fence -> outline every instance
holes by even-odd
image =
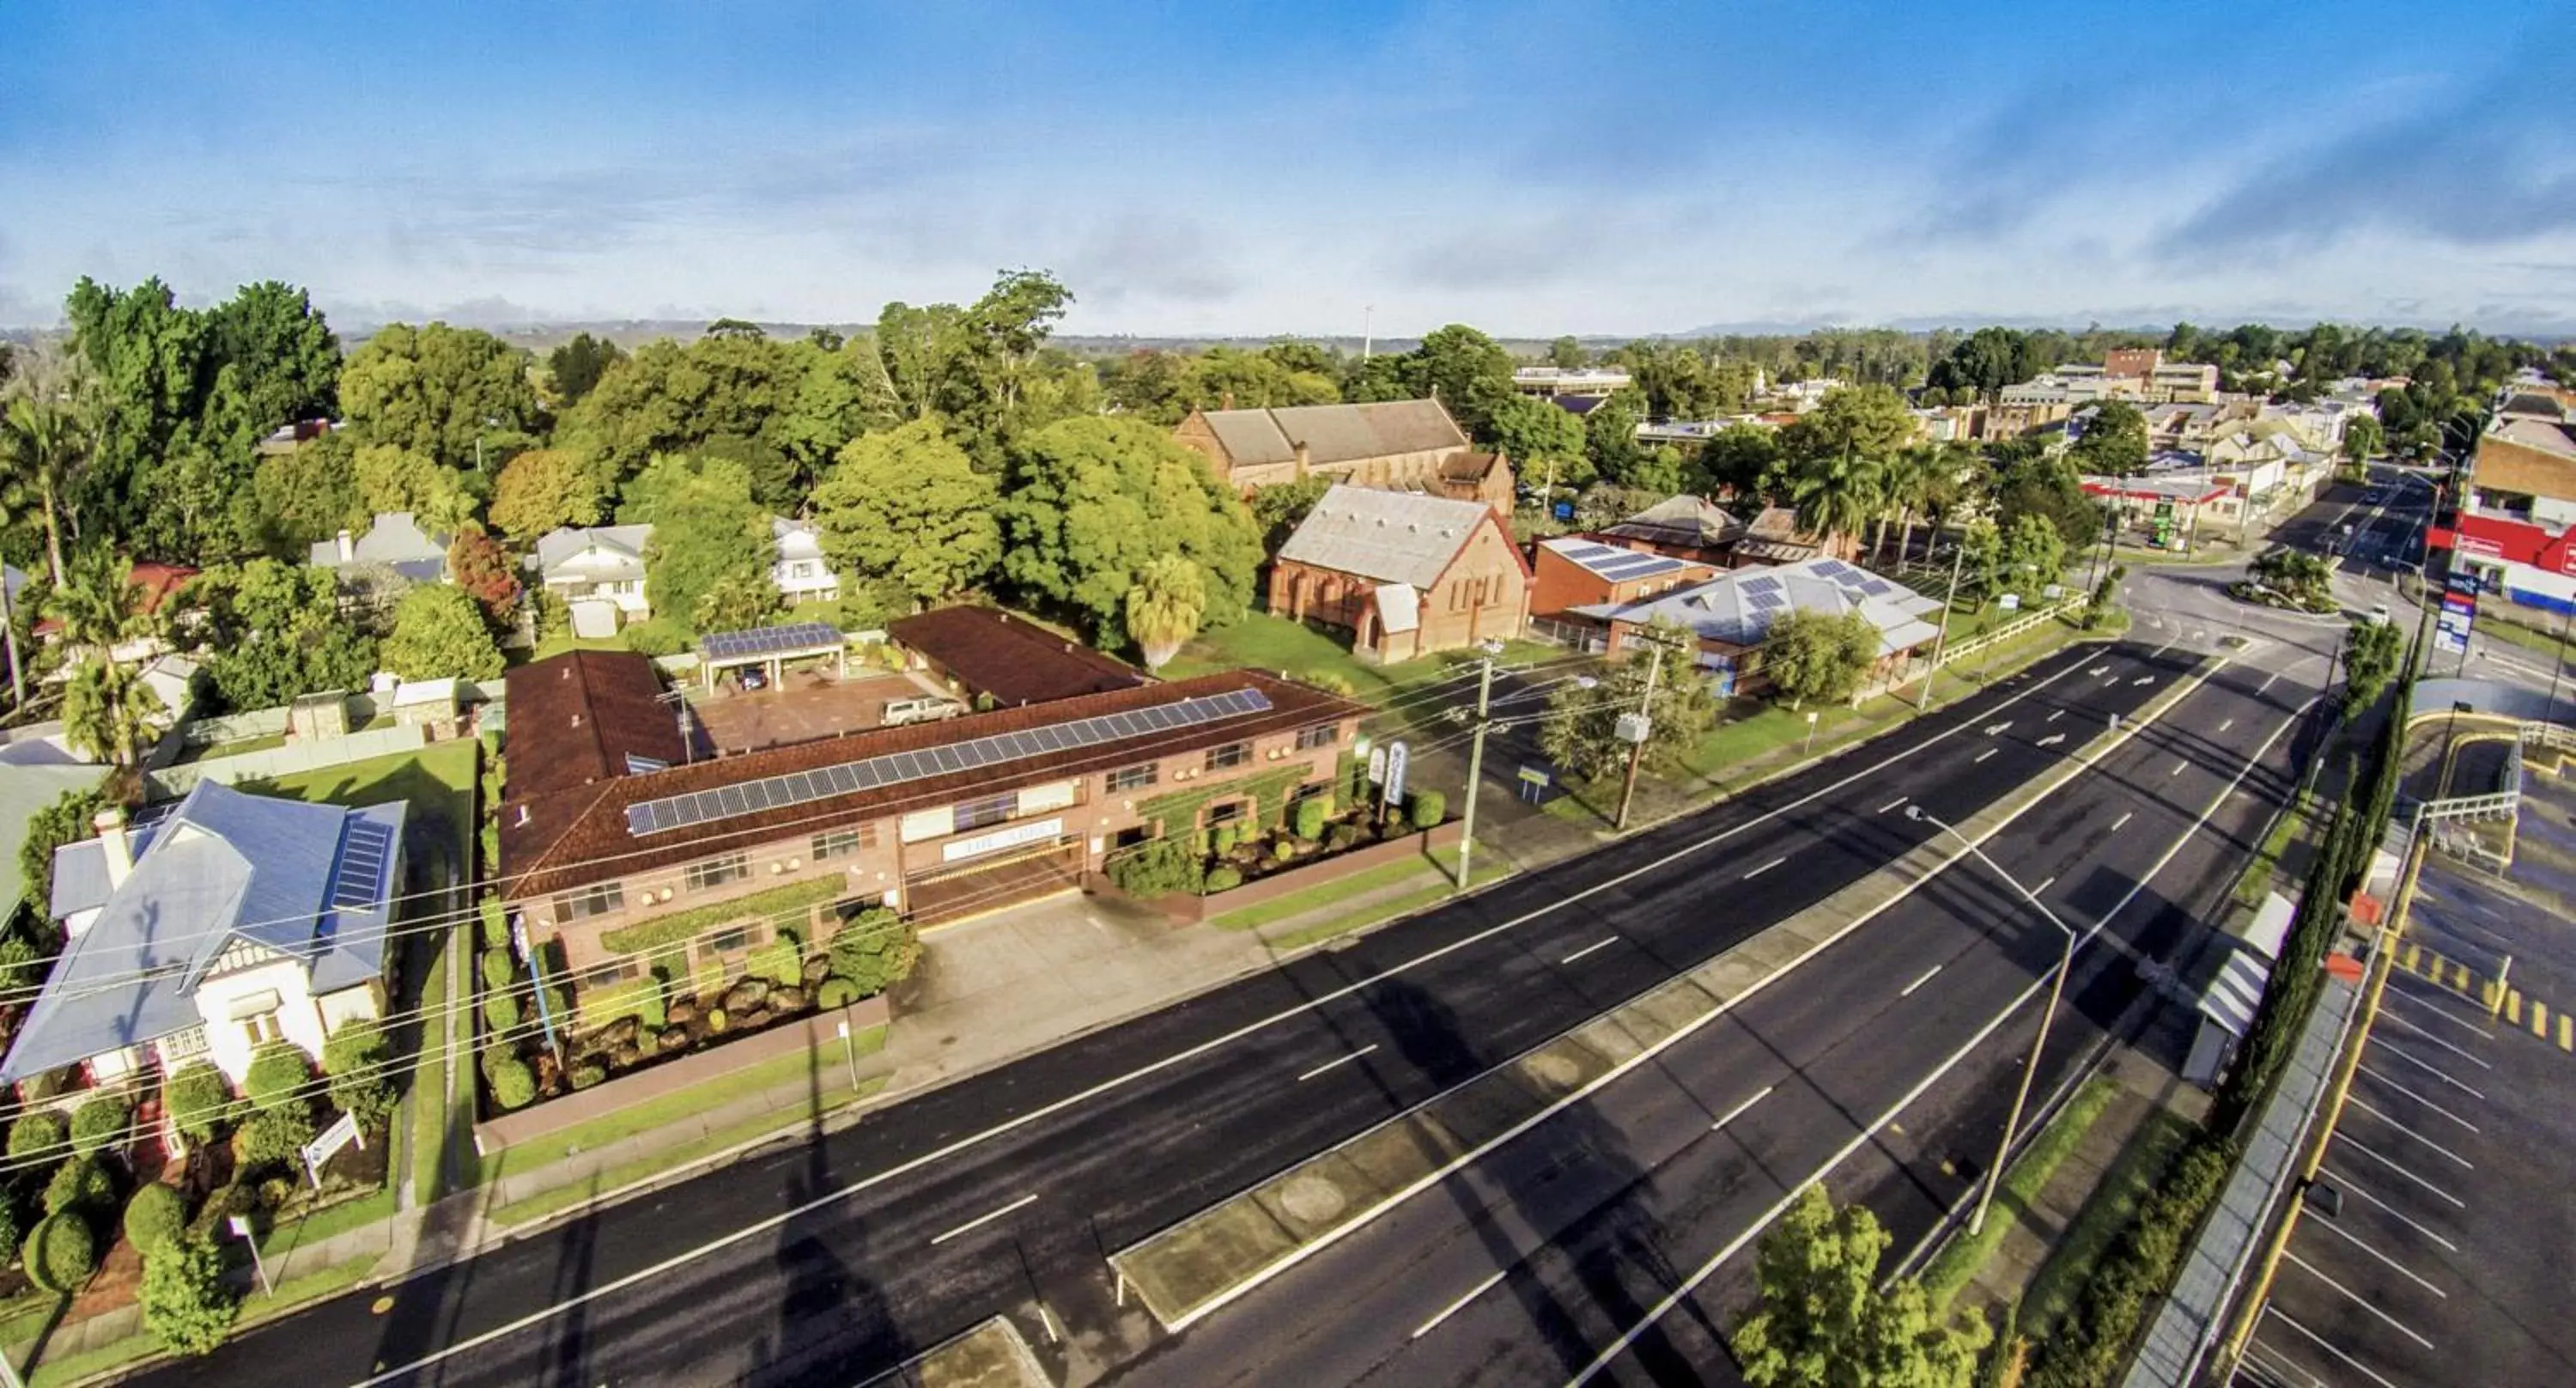
[[[428,728],[417,725],[397,725],[326,739],[305,739],[279,748],[145,770],[143,777],[148,798],[156,800],[181,797],[204,779],[231,786],[245,780],[265,779],[415,750],[429,743]]]

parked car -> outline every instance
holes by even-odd
[[[889,700],[881,717],[881,727],[898,727],[956,717],[965,711],[965,706],[957,700],[931,696]]]
[[[2391,612],[2389,603],[2383,600],[2374,604],[2367,620],[2374,625],[2387,625],[2391,619]]]

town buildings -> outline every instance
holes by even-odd
[[[448,577],[447,553],[449,537],[432,535],[423,529],[412,512],[378,513],[363,535],[342,528],[333,539],[311,544],[308,561],[312,566],[339,571],[359,565],[382,565],[410,583],[439,583]]]
[[[2438,525],[2428,532],[2428,549],[2450,552],[2450,567],[2474,575],[2514,603],[2556,612],[2576,611],[2576,411],[2551,393],[2522,389],[2503,399],[2473,452],[2449,526]]]
[[[1275,615],[1347,629],[1361,659],[1388,662],[1520,635],[1528,613],[1530,569],[1493,508],[1473,502],[1336,484],[1327,492],[1280,550],[1270,568],[1267,607]]]
[[[526,565],[538,573],[542,586],[568,603],[574,633],[586,637],[612,635],[622,624],[651,616],[646,591],[646,551],[654,527],[647,524],[579,528],[562,527],[540,538]]]
[[[897,620],[888,627],[888,638],[961,696],[1005,706],[1048,702],[1147,684],[1148,676],[1108,655],[1019,616],[993,608],[961,605],[936,609]]]
[[[1521,394],[1560,401],[1604,399],[1633,383],[1628,371],[1611,367],[1563,368],[1551,366],[1524,366],[1515,369],[1513,383],[1515,391]]]
[[[1577,608],[1626,606],[1680,586],[1703,581],[1720,571],[1717,566],[1578,536],[1563,536],[1541,540],[1534,549],[1531,607],[1534,631],[1580,650],[1606,650],[1607,632],[1601,623],[1580,618],[1560,619]]]
[[[1244,492],[1314,476],[1362,486],[1445,493],[1452,466],[1466,467],[1465,459],[1477,450],[1438,400],[1194,411],[1175,428],[1175,440],[1207,457],[1218,476]]]
[[[1736,570],[1636,602],[1576,609],[1571,615],[1597,622],[1608,628],[1607,649],[1614,654],[1631,648],[1641,630],[1659,621],[1675,624],[1692,634],[1698,647],[1697,666],[1722,697],[1759,693],[1769,685],[1762,673],[1761,650],[1777,618],[1794,609],[1836,616],[1857,612],[1879,633],[1879,648],[1865,683],[1901,683],[1913,667],[1913,651],[1936,640],[1941,602],[1837,558],[1818,558],[1778,567]]]
[[[816,527],[810,522],[780,517],[771,517],[771,531],[775,555],[770,566],[771,581],[787,602],[834,601],[840,596],[840,581],[823,552]]]

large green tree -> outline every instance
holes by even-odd
[[[451,534],[464,527],[478,511],[483,480],[478,474],[445,466],[425,454],[395,445],[375,444],[356,448],[350,463],[358,502],[353,525],[365,526],[377,514],[411,512],[424,530],[434,534]]]
[[[351,448],[344,441],[316,440],[295,449],[261,458],[251,478],[250,507],[255,519],[246,538],[254,547],[283,558],[301,558],[313,543],[334,537],[341,528],[363,529],[368,522],[361,503]]]
[[[1866,385],[1829,390],[1814,408],[1780,431],[1782,450],[1797,459],[1813,459],[1831,455],[1848,455],[1874,459],[1888,456],[1912,439],[1916,426],[1903,395],[1888,385]]]
[[[62,715],[65,737],[74,747],[118,767],[133,766],[137,752],[153,731],[151,720],[167,711],[161,699],[131,664],[94,656],[76,667],[65,689]]]
[[[1760,671],[1794,710],[1809,701],[1838,702],[1849,698],[1879,654],[1879,631],[1858,611],[1835,614],[1795,608],[1778,616],[1771,624],[1761,648]]]
[[[1818,536],[1830,546],[1837,538],[1856,537],[1871,520],[1881,514],[1884,503],[1883,467],[1875,457],[1862,453],[1833,452],[1809,458],[1800,465],[1791,482],[1790,497],[1800,531]]]
[[[625,359],[626,353],[613,341],[596,337],[585,331],[557,347],[548,355],[547,366],[556,399],[561,406],[568,407],[578,402],[592,390],[610,367]]]
[[[65,513],[87,456],[86,432],[72,411],[59,402],[22,397],[6,401],[5,413],[0,413],[0,485],[29,501],[42,526],[47,562],[53,581],[59,586],[66,574],[63,543]]]
[[[607,513],[613,485],[600,461],[574,448],[548,447],[527,450],[513,457],[497,475],[487,513],[492,524],[514,540],[531,541],[559,527],[594,525]]]
[[[498,678],[505,666],[480,605],[463,590],[444,584],[424,584],[407,592],[396,609],[391,633],[383,643],[381,655],[385,667],[407,681],[459,677],[479,681]]]
[[[1755,1388],[1968,1388],[1992,1331],[1975,1312],[1954,1316],[1933,1310],[1919,1281],[1902,1277],[1882,1290],[1876,1274],[1890,1237],[1866,1208],[1855,1203],[1837,1209],[1820,1185],[1807,1185],[1760,1243],[1754,1272],[1761,1302],[1729,1339],[1746,1381]]]
[[[342,365],[341,345],[306,291],[274,280],[247,285],[206,313],[210,348],[219,374],[231,378],[218,388],[237,392],[253,429],[263,432],[283,424],[331,417],[336,413],[338,381]]]
[[[379,330],[351,355],[341,375],[340,396],[345,418],[366,444],[397,447],[426,457],[453,471],[478,467],[488,476],[512,454],[545,435],[549,422],[529,376],[529,354],[484,331],[434,322],[422,327],[394,323]]]
[[[1536,486],[1551,478],[1562,484],[1576,485],[1589,480],[1590,467],[1585,466],[1586,435],[1583,420],[1548,401],[1515,394],[1497,404],[1488,419],[1488,439],[1511,462],[1518,476]]]
[[[1002,555],[1001,529],[993,509],[999,494],[992,477],[977,471],[965,450],[949,437],[940,418],[931,415],[851,442],[813,495],[814,519],[826,554],[837,569],[874,579],[891,579],[918,601],[934,601],[975,586],[990,574]]]
[[[1044,271],[1004,271],[984,296],[968,306],[886,304],[871,339],[876,379],[905,419],[940,413],[984,471],[1000,471],[1009,439],[1051,422],[1065,397],[1061,376],[1080,367],[1042,351],[1056,324],[1074,301],[1070,290]]]
[[[197,650],[218,696],[232,709],[273,709],[309,692],[362,689],[375,668],[376,640],[341,611],[337,586],[330,571],[262,557],[241,564],[212,566],[192,582],[181,598],[196,614],[177,628]]]
[[[2068,548],[2079,549],[2097,539],[2102,526],[2103,507],[2083,490],[2081,478],[2070,458],[2052,456],[2038,449],[2005,447],[1993,451],[1997,462],[1993,507],[2001,527],[2008,533],[2013,521],[2026,514],[2039,514],[2055,525]]]
[[[701,600],[733,581],[765,583],[775,552],[767,510],[754,500],[749,472],[740,464],[720,459],[664,457],[633,479],[619,513],[620,522],[653,524],[654,533],[647,547],[646,596],[657,618],[696,632]]]
[[[1148,560],[1137,572],[1136,581],[1124,597],[1123,618],[1126,632],[1141,654],[1148,669],[1159,670],[1198,632],[1206,602],[1205,586],[1196,563],[1175,553]]]
[[[1003,574],[1028,599],[1089,622],[1105,645],[1124,637],[1123,604],[1139,573],[1154,558],[1176,554],[1196,562],[1206,581],[1205,627],[1220,628],[1241,617],[1252,599],[1254,571],[1263,558],[1256,521],[1234,492],[1211,474],[1202,456],[1174,442],[1167,432],[1138,421],[1074,417],[1050,426],[1025,440],[1015,453],[1010,490],[997,507],[1006,535]]]
[[[2131,476],[2145,471],[2149,449],[2149,433],[2143,413],[2134,405],[2122,400],[2104,400],[2097,405],[2069,451],[2076,468],[2089,475],[2121,477]]]
[[[1572,681],[1561,683],[1550,697],[1539,738],[1541,749],[1562,773],[1580,782],[1603,783],[1619,777],[1627,766],[1631,745],[1615,736],[1619,715],[1645,708],[1649,717],[1649,733],[1642,756],[1643,769],[1659,774],[1673,771],[1709,728],[1715,714],[1715,697],[1697,665],[1698,641],[1689,631],[1661,618],[1632,632],[1619,658],[1587,689]]]

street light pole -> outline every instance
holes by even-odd
[[[1614,827],[1622,832],[1626,828],[1641,764],[1645,737],[1641,738],[1632,744],[1622,795]],[[1659,675],[1663,646],[1659,641],[1653,647],[1648,676],[1638,709],[1640,718],[1651,718],[1651,700]],[[1645,735],[1651,737],[1651,725]]]
[[[1493,666],[1492,656],[1487,655],[1482,662],[1476,716],[1467,780],[1461,837],[1457,863],[1456,888],[1463,892],[1469,884],[1477,802],[1481,784],[1481,762],[1490,721],[1489,714]]]
[[[1979,1233],[2009,1156],[2073,959],[2078,935],[2026,886],[1984,854],[1981,848],[1945,821],[1922,811],[1920,804],[1908,804],[1907,817],[1930,823],[1958,840],[1970,854],[2014,888],[2046,920],[2064,935],[2064,948],[2053,974],[2049,996],[1993,1161],[1988,1170],[1967,1227],[1971,1236]]]

